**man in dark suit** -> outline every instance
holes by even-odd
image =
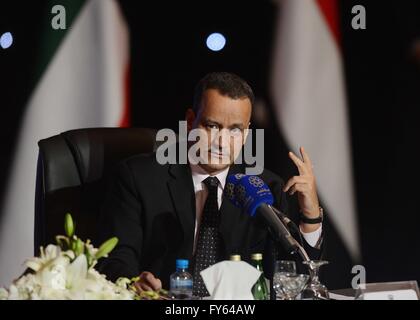
[[[170,273],[174,272],[176,258],[184,258],[191,261],[194,275],[195,295],[206,295],[199,272],[204,268],[218,261],[228,259],[231,254],[240,254],[245,261],[255,252],[263,252],[266,271],[270,276],[274,260],[280,257],[289,258],[270,239],[269,231],[263,221],[248,216],[222,196],[227,174],[245,173],[245,165],[232,164],[240,152],[233,145],[239,141],[244,144],[249,126],[254,95],[248,84],[238,76],[228,73],[211,73],[202,79],[196,86],[193,109],[188,109],[186,116],[188,130],[199,129],[208,134],[208,139],[200,139],[199,164],[190,160],[187,164],[160,164],[156,159],[156,154],[131,157],[119,164],[109,195],[105,200],[101,225],[103,237],[118,236],[119,244],[99,268],[113,280],[121,276],[130,277],[141,275],[137,286],[139,290],[157,290],[162,286],[168,289]],[[305,151],[301,147],[301,159],[292,153],[288,154],[299,170],[299,176],[292,177],[287,183],[270,171],[264,170],[260,176],[269,186],[275,198],[274,206],[288,214],[299,224],[303,237],[304,246],[312,259],[319,259],[322,239],[321,230],[322,210],[319,205],[311,162]],[[299,217],[288,211],[287,193],[297,195],[300,211]]]

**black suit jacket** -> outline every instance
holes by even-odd
[[[121,276],[130,277],[138,276],[141,271],[149,271],[162,280],[164,289],[169,287],[169,276],[175,269],[175,259],[182,258],[192,261],[195,222],[195,196],[191,171],[189,165],[170,164],[160,165],[155,158],[155,154],[134,156],[120,163],[103,206],[100,228],[100,240],[104,240],[112,236],[117,236],[120,242],[110,255],[99,264],[99,269],[113,281]],[[236,207],[227,199],[223,199],[220,210],[221,215],[220,232],[222,243],[222,252],[221,259],[229,259],[230,254],[240,254],[245,261],[249,261],[251,254],[257,252],[263,253],[266,276],[270,277],[274,260],[279,257],[286,259],[291,259],[272,242],[266,225],[258,218],[249,217]],[[288,214],[287,196],[282,190],[283,180],[272,172],[266,170],[259,176],[267,183],[275,197],[275,206]],[[320,250],[314,249],[304,242],[305,248],[313,259],[319,258]],[[245,167],[241,165],[231,165],[229,173],[244,173]]]

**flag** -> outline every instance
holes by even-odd
[[[20,128],[15,152],[3,203],[0,225],[0,286],[9,285],[12,280],[20,275],[25,269],[23,263],[26,258],[33,256],[35,182],[38,151],[37,142],[41,139],[72,129],[89,127],[118,126],[128,126],[129,31],[125,21],[116,1],[112,0],[61,0],[60,3],[65,10],[65,29],[54,29],[51,23],[42,35],[46,44],[43,48],[40,75],[25,109]],[[51,21],[55,17],[52,13],[53,2],[48,9],[46,20]]]
[[[359,259],[360,255],[351,155],[351,147],[342,61],[337,0],[285,0],[278,2],[279,15],[275,33],[274,58],[270,84],[276,119],[284,139],[293,151],[297,152],[299,146],[304,146],[312,160],[317,181],[318,192],[322,200],[329,218],[353,259]]]

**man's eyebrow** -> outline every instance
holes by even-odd
[[[222,125],[218,122],[214,120],[210,119],[203,119],[202,123],[203,122],[205,124],[214,124],[220,126],[218,127],[222,127]]]
[[[243,129],[244,127],[242,123],[237,123],[233,124],[229,127],[232,128],[236,128]]]
[[[217,125],[219,127],[224,127],[220,123],[214,120],[210,119],[204,119],[203,118],[202,123],[207,124]],[[228,129],[237,128],[241,129],[241,131],[244,127],[242,123],[235,123],[231,125],[230,125]]]

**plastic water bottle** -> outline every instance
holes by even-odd
[[[191,299],[192,297],[193,283],[193,279],[192,275],[188,271],[189,261],[184,259],[176,259],[176,272],[170,275],[170,291],[173,298],[178,299]]]

